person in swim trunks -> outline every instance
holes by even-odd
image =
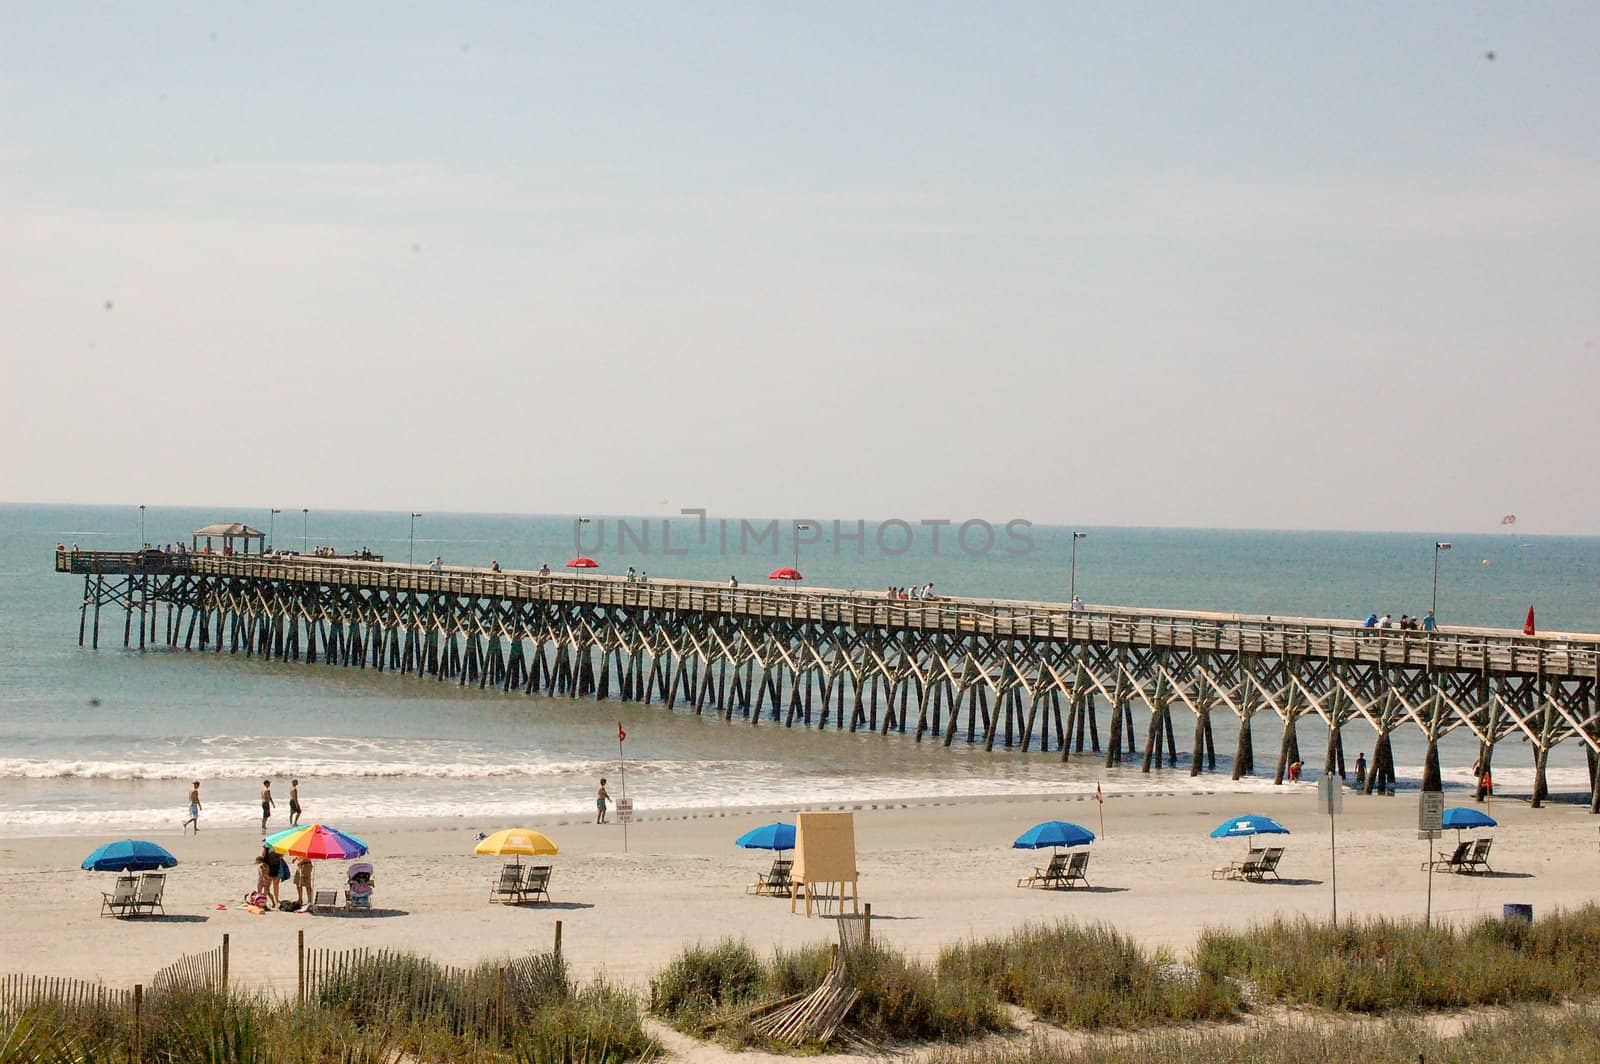
[[[600,824],[606,823],[607,805],[609,798],[605,778],[601,778],[596,797],[597,818],[595,823]]]
[[[291,779],[291,786],[289,794],[289,820],[291,828],[297,826],[302,810],[298,797],[298,779]]]
[[[260,796],[262,815],[261,829],[264,835],[267,830],[267,825],[270,818],[272,809],[275,803],[270,790],[271,785],[270,780],[263,780]]]
[[[193,781],[188,797],[188,807],[189,817],[182,823],[182,828],[186,831],[188,826],[192,824],[198,833],[198,817],[202,809],[199,792],[199,781]]]

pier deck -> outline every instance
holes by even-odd
[[[1190,771],[1215,763],[1209,714],[1216,708],[1239,716],[1235,777],[1254,768],[1250,718],[1266,710],[1284,723],[1277,776],[1298,759],[1297,720],[1314,715],[1330,729],[1327,770],[1343,771],[1342,727],[1360,721],[1377,732],[1372,787],[1393,778],[1387,738],[1395,728],[1417,727],[1430,742],[1424,785],[1437,782],[1437,740],[1457,728],[1474,733],[1486,768],[1500,739],[1515,732],[1535,749],[1536,799],[1543,789],[1544,759],[1554,745],[1571,738],[1600,751],[1596,692],[1600,669],[1600,635],[1451,627],[1436,632],[1366,629],[1357,621],[1099,606],[961,597],[893,601],[880,592],[811,587],[740,586],[685,580],[630,581],[614,576],[413,565],[343,558],[61,550],[55,569],[86,579],[79,640],[98,645],[102,606],[123,607],[124,646],[158,639],[157,610],[166,609],[165,643],[208,649],[399,670],[478,684],[608,698],[614,672],[619,697],[678,702],[756,721],[903,732],[929,737],[1059,752],[1100,751],[1098,703],[1110,705],[1108,765],[1135,754],[1133,703],[1146,711],[1143,768],[1176,759],[1174,708],[1192,712],[1197,728]]]

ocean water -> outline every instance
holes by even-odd
[[[502,824],[520,815],[584,814],[600,775],[621,790],[616,724],[627,727],[626,787],[643,817],[654,811],[1004,794],[1191,789],[1186,752],[1174,771],[1109,770],[1088,753],[1063,767],[1057,755],[914,743],[909,737],[790,730],[647,706],[485,691],[395,674],[165,650],[123,651],[119,625],[98,651],[76,646],[81,581],[51,571],[55,543],[124,550],[140,541],[139,512],[134,507],[0,506],[0,834],[176,829],[190,779],[201,779],[208,824],[247,826],[256,815],[255,791],[266,777],[285,801],[288,778],[298,775],[308,816],[351,822]],[[1109,528],[1090,527],[1077,552],[1076,590],[1089,603],[1331,617],[1426,611],[1431,593],[1435,537],[1419,535]],[[769,570],[794,561],[793,523],[633,520],[430,513],[416,522],[415,557],[526,569],[588,553],[613,574],[634,566],[655,576],[762,582]],[[944,594],[1064,600],[1070,583],[1070,529],[1039,527],[943,527],[936,546],[930,525],[866,527],[826,520],[803,532],[798,563],[812,584],[864,588],[931,582]],[[1544,631],[1600,631],[1600,538],[1523,536],[1514,530],[1446,535],[1454,548],[1439,557],[1439,615],[1444,622],[1519,628],[1531,603]],[[278,546],[364,547],[401,561],[412,548],[408,513],[279,513],[221,508],[147,510],[145,541],[168,543],[213,520],[240,520],[273,530]],[[1587,787],[1581,749],[1567,744],[1552,755],[1551,786],[1560,791]],[[1497,755],[1497,785],[1511,791],[1531,785],[1531,760],[1508,741]],[[1464,785],[1474,752],[1470,737],[1457,734],[1442,748],[1447,780]],[[1257,766],[1270,773],[1281,729],[1258,717]],[[1262,776],[1232,784],[1225,756],[1199,786],[1252,789],[1271,786]],[[1403,780],[1420,772],[1421,746],[1404,736],[1395,745]],[[1299,733],[1305,763],[1321,766],[1319,729],[1307,722]],[[1349,762],[1370,737],[1354,726],[1346,733]],[[1235,734],[1216,716],[1218,750],[1231,752]]]

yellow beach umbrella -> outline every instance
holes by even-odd
[[[535,830],[523,828],[511,828],[495,832],[476,845],[474,852],[480,855],[520,856],[553,855],[558,854],[558,848],[547,836]]]

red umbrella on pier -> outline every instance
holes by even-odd
[[[1523,634],[1529,636],[1536,635],[1534,606],[1530,605],[1523,629]]]
[[[776,580],[796,582],[803,580],[803,574],[796,569],[791,567],[784,567],[775,570],[769,574],[769,580]]]
[[[599,568],[599,563],[590,557],[580,556],[569,560],[566,564],[566,568],[579,569],[594,569]]]

